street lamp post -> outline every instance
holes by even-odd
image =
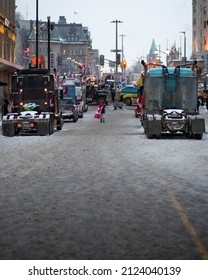
[[[184,57],[182,57],[182,60],[185,64],[187,62],[186,51],[186,32],[184,31],[179,32],[183,34],[184,34]]]
[[[50,27],[51,29],[50,22],[50,16],[47,17],[48,23],[48,27],[47,25],[48,31],[48,70],[50,73]]]
[[[39,56],[38,51],[38,35],[39,37],[38,30],[38,0],[36,0],[36,68],[38,68],[38,54]]]
[[[118,58],[117,60],[118,56],[118,23],[123,23],[123,22],[119,20],[115,20],[110,23],[115,23],[116,25],[116,45],[115,54],[116,52],[115,61],[115,67],[116,65],[115,70],[115,96],[117,101],[117,92],[118,76]]]

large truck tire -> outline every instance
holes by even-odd
[[[75,123],[78,121],[78,117],[74,117],[73,119],[73,123],[74,121]]]
[[[53,117],[50,116],[49,121],[49,135],[52,135],[54,132],[54,121]]]
[[[197,140],[201,140],[203,136],[203,134],[201,133],[197,133],[199,134],[195,134],[195,137]]]
[[[62,130],[62,128],[64,120],[60,117],[57,118],[57,122],[56,126],[57,130]]]
[[[15,130],[14,123],[5,123],[7,124],[3,123],[2,124],[2,133],[4,136],[13,137],[15,136]]]

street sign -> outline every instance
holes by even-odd
[[[111,52],[116,52],[116,50],[112,49]],[[117,49],[117,52],[121,52],[120,48],[118,51]]]

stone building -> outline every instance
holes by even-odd
[[[193,0],[192,3],[192,13],[193,25],[192,32],[193,42],[192,47],[193,53],[193,57],[199,57],[203,55],[205,51],[208,51],[208,1],[206,0]]]
[[[99,62],[99,51],[92,49],[92,40],[88,28],[82,26],[82,24],[73,23],[67,24],[65,16],[60,16],[58,23],[51,22],[49,18],[46,22],[40,21],[38,24],[38,56],[44,58],[45,67],[48,68],[48,33],[50,30],[50,66],[51,70],[55,67],[60,75],[66,74],[71,75],[85,72],[87,74],[94,74],[91,72],[96,72],[96,66]],[[36,57],[36,22],[23,20],[19,16],[17,22],[18,22],[17,35],[20,40],[17,40],[17,53],[18,61],[27,68],[33,57]],[[50,26],[48,30],[48,23],[50,23]]]

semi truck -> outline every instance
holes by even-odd
[[[55,76],[46,69],[31,68],[19,70],[13,74],[12,79],[11,104],[11,112],[2,117],[2,134],[5,136],[13,136],[28,133],[39,135],[49,135],[53,134],[55,125],[57,130],[61,130],[63,123],[61,116],[60,105],[60,98],[58,93],[58,89]]]
[[[166,67],[166,66],[153,63],[146,63],[142,60],[141,62],[144,68],[144,107],[141,121],[147,138],[160,138],[162,134],[166,133],[173,134],[180,133],[184,135],[188,138],[201,139],[205,130],[205,120],[199,113],[197,107],[197,74],[195,70],[196,66],[196,62],[189,64],[179,65],[175,67]]]
[[[87,111],[88,109],[88,107],[85,92],[82,87],[80,83],[79,79],[70,78],[66,78],[66,79],[62,85],[59,88],[61,99],[65,99],[72,98],[77,106],[78,110],[78,114],[79,118],[81,118],[83,117],[83,113]]]

